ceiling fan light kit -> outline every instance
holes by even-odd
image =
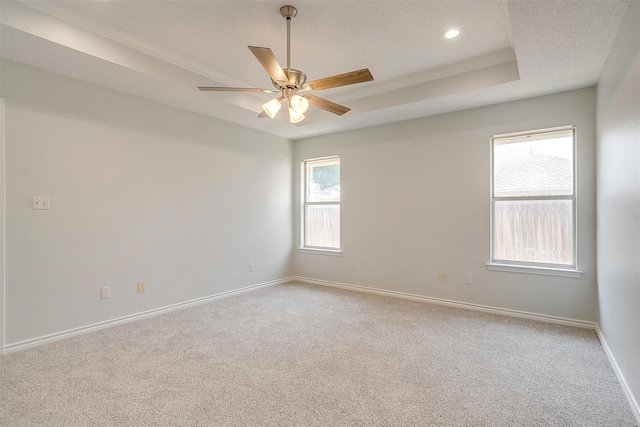
[[[290,123],[298,123],[305,119],[305,114],[311,105],[341,116],[350,110],[349,108],[308,93],[300,96],[300,92],[311,92],[371,81],[373,77],[368,69],[363,69],[307,82],[307,77],[305,73],[290,66],[290,22],[297,14],[297,9],[290,5],[280,7],[280,13],[287,23],[287,66],[284,70],[278,62],[270,48],[252,46],[248,47],[267,72],[275,89],[219,87],[198,87],[202,91],[223,91],[277,93],[279,97],[271,100],[262,105],[263,110],[258,117],[266,117],[275,118],[286,99],[288,106]]]
[[[289,99],[290,107],[299,113],[304,113],[308,110],[309,106],[309,102],[307,99],[296,94],[297,95],[294,95]]]
[[[262,105],[263,110],[270,118],[274,118],[280,109],[282,103],[284,99],[283,97],[279,97],[281,98],[277,98],[273,99]]]

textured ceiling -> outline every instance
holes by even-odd
[[[596,84],[630,1],[292,1],[299,14],[292,22],[291,67],[303,70],[311,80],[369,67],[376,81],[318,92],[318,95],[349,107],[353,110],[341,117],[312,108],[300,126],[290,125],[282,113],[275,120],[255,118],[269,95],[250,93],[202,93],[196,86],[270,87],[270,79],[246,46],[270,47],[282,65],[286,64],[286,25],[278,10],[286,1],[224,1],[208,0],[137,1],[117,0],[85,1],[0,1],[1,56],[61,74],[292,139],[296,139],[590,86]],[[452,25],[464,29],[458,40],[444,40],[441,32]]]

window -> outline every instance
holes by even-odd
[[[340,248],[340,159],[336,157],[308,160],[302,162],[304,181],[303,206],[303,248],[335,250]]]
[[[575,127],[560,128],[497,136],[492,137],[492,218],[491,263],[576,270],[576,238]]]

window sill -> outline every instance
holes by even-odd
[[[319,255],[336,256],[340,257],[342,256],[342,252],[341,250],[319,249],[303,248],[299,248],[298,251],[300,253],[315,254]]]
[[[533,274],[574,278],[580,278],[583,272],[578,270],[555,268],[526,266],[506,264],[486,263],[487,270],[498,271],[514,272],[518,273]]]

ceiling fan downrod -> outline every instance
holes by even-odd
[[[297,92],[306,81],[306,75],[300,71],[291,69],[291,21],[297,14],[297,9],[290,5],[286,5],[280,8],[280,14],[286,20],[287,26],[287,63],[285,72],[288,80],[287,85],[279,87],[282,95],[277,101],[281,103],[284,99],[289,105],[289,115],[291,123],[297,123],[301,121],[305,118],[304,114],[309,107],[309,101],[305,98],[301,97]],[[292,75],[295,78],[292,80]]]
[[[290,5],[285,5],[280,8],[280,13],[287,22],[287,70],[286,68],[287,77],[290,77],[290,33],[290,27],[291,21],[297,14],[297,9]]]

